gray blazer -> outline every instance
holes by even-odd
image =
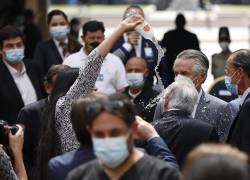
[[[206,93],[202,90],[202,94],[196,110],[195,117],[195,118],[208,123],[214,126],[221,142],[225,141],[229,132],[230,127],[232,123],[232,118],[230,109],[227,102],[223,101],[216,97]],[[162,99],[157,105],[154,116],[154,121],[160,118],[164,111],[164,102]]]

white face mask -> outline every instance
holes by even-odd
[[[127,140],[127,136],[120,136],[122,137],[106,138],[92,138],[93,145],[95,154],[98,159],[106,166],[110,168],[114,168],[119,166],[120,165],[128,158],[129,154],[129,152]]]
[[[126,74],[128,85],[131,87],[140,87],[144,85],[144,77],[143,73],[128,73]]]
[[[225,51],[229,49],[229,42],[220,42],[219,44],[222,50]]]
[[[54,38],[59,41],[60,41],[64,40],[67,36],[68,32],[69,34],[69,30],[68,26],[64,25],[65,26],[60,26],[50,27],[50,33],[52,36]]]

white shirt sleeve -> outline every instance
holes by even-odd
[[[127,80],[126,77],[126,73],[125,68],[120,58],[117,57],[115,66],[116,66],[116,70],[115,74],[114,85],[117,91],[122,89],[128,86]]]

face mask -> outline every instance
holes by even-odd
[[[229,44],[229,42],[222,42],[220,43],[219,43],[222,50],[224,51],[228,50]]]
[[[15,64],[22,61],[24,57],[24,49],[22,48],[18,49],[14,49],[8,50],[5,52],[6,56],[6,60],[11,63],[14,64]]]
[[[96,41],[89,44],[86,44],[86,48],[89,53],[95,49],[95,48],[99,46],[100,43]]]
[[[229,91],[234,95],[238,95],[238,85],[236,85],[232,84],[232,78],[229,76],[225,76],[225,84],[228,91]]]
[[[144,82],[144,78],[143,73],[127,73],[126,78],[127,76],[127,81],[130,87],[139,87],[143,86]]]
[[[50,32],[53,38],[54,38],[59,41],[64,40],[66,38],[69,31],[68,26],[64,25],[66,26],[58,26],[52,27],[50,28]]]
[[[95,154],[98,159],[106,166],[110,168],[114,168],[119,166],[120,165],[128,158],[129,154],[128,146],[127,141],[127,136],[122,137],[108,138],[92,138],[93,145]]]

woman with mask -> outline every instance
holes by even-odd
[[[43,76],[44,75],[46,74],[51,65],[56,64],[60,64],[64,61],[67,56],[73,53],[78,51],[81,47],[80,43],[68,35],[70,30],[69,26],[69,22],[67,16],[63,11],[59,10],[53,10],[48,14],[47,21],[49,30],[51,37],[49,40],[42,42],[41,43],[37,45],[34,55],[33,59],[39,66]]]
[[[142,17],[134,16],[126,19],[119,24],[110,37],[106,39],[95,49],[87,56],[88,60],[87,64],[81,67],[79,71],[79,75],[71,86],[70,86],[68,90],[59,92],[56,93],[55,99],[51,99],[51,103],[55,103],[51,107],[52,112],[51,116],[47,118],[47,122],[44,122],[48,124],[47,129],[51,128],[51,131],[54,131],[54,140],[49,142],[45,140],[43,142],[39,148],[40,151],[47,149],[47,144],[49,145],[55,143],[56,147],[45,150],[49,152],[44,157],[40,154],[41,161],[37,163],[45,162],[44,172],[40,173],[39,178],[42,179],[47,179],[47,171],[46,160],[53,156],[79,148],[79,143],[76,138],[70,119],[71,106],[72,102],[80,97],[86,96],[92,92],[104,58],[110,50],[112,46],[116,41],[123,33],[133,29],[137,25],[143,21]],[[59,83],[65,84],[66,82],[62,81],[58,78],[56,81]],[[52,94],[55,93],[56,87],[56,83],[54,88]]]

